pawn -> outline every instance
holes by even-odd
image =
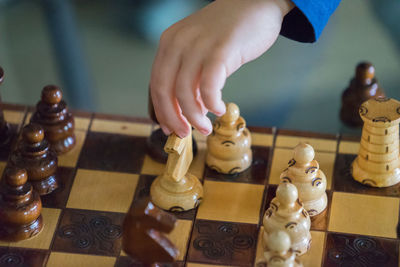
[[[264,256],[268,267],[300,267],[304,266],[296,259],[296,254],[290,249],[291,245],[291,241],[289,236],[286,231],[274,231],[269,234],[268,239],[266,250],[264,253]]]
[[[324,211],[327,206],[326,181],[326,176],[319,168],[318,162],[314,159],[315,153],[313,147],[305,143],[300,143],[295,147],[293,159],[289,163],[289,167],[281,174],[280,178],[283,183],[293,183],[297,188],[300,200],[311,217],[315,216]]]
[[[264,216],[263,221],[264,230],[263,237],[263,241],[264,247],[267,247],[269,234],[275,231],[283,230],[288,233],[292,242],[291,248],[296,255],[301,255],[307,252],[310,248],[311,240],[310,228],[311,224],[310,218],[307,212],[304,208],[302,204],[298,199],[298,193],[296,187],[292,184],[288,183],[284,183],[279,185],[276,192],[276,196],[272,201]]]
[[[385,96],[384,90],[380,88],[375,77],[375,69],[371,63],[367,62],[363,62],[357,65],[356,70],[355,77],[351,81],[349,87],[343,92],[342,97],[342,105],[340,113],[340,117],[343,122],[347,125],[351,127],[360,127],[364,124],[359,115],[359,109],[362,103],[372,98]]]
[[[38,234],[43,229],[43,220],[41,214],[42,205],[38,193],[32,190],[32,185],[26,180],[28,179],[26,170],[13,167],[8,167],[5,171],[2,183],[0,203],[0,239],[4,241],[18,241],[30,238]]]
[[[28,174],[29,180],[33,186],[34,189],[41,195],[46,195],[58,188],[58,183],[55,175],[57,168],[57,155],[50,149],[47,141],[44,137],[44,129],[38,124],[30,123],[23,128],[22,135],[22,140],[19,144],[17,149],[11,156],[10,163],[15,166],[26,169]]]
[[[240,115],[239,107],[233,103],[228,103],[226,106],[226,113],[222,116],[216,119],[213,126],[213,132],[207,139],[207,143],[208,151],[206,159],[206,163],[210,168],[215,170],[220,173],[227,174],[236,174],[241,172],[250,167],[252,161],[251,140],[251,136],[244,120]]]
[[[52,149],[58,154],[62,154],[68,152],[74,147],[76,140],[74,133],[74,119],[72,114],[68,112],[66,103],[62,98],[62,92],[57,86],[49,85],[43,88],[41,96],[41,101],[38,102],[36,106],[36,110],[31,119],[31,122],[40,124],[44,129],[46,138],[49,142]]]

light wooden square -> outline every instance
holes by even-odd
[[[396,227],[398,222],[399,206],[399,199],[397,198],[377,196],[346,193],[338,192],[333,192],[329,226],[329,231],[356,234],[377,236],[381,237],[396,238]]]
[[[325,244],[325,237],[326,233],[325,232],[315,231],[310,231],[312,237],[312,241],[310,250],[305,254],[299,257],[299,259],[303,265],[304,266],[322,266],[323,255]]]
[[[177,260],[184,260],[187,251],[188,245],[188,241],[189,241],[192,228],[192,221],[188,220],[177,220],[177,223],[175,227],[172,232],[167,235],[167,236],[173,244],[177,247],[179,251],[179,255]]]
[[[257,185],[240,183],[218,182],[205,180],[204,185],[204,200],[198,210],[197,218],[200,219],[227,221],[232,221],[236,222],[257,224],[259,220],[260,209],[262,201],[264,186],[262,185]]]
[[[315,149],[313,150],[317,151],[336,152],[337,146],[337,142],[336,140],[324,139],[314,138],[302,137],[292,136],[278,135],[277,137],[275,146],[278,147],[286,148],[290,148],[292,149],[301,142],[304,142],[310,144]]]
[[[358,154],[360,146],[360,143],[358,142],[345,141],[341,141],[339,145],[339,153],[344,154]]]
[[[127,212],[132,200],[138,182],[139,176],[135,174],[89,170],[83,169],[78,169],[71,191],[67,206],[69,208],[96,210],[116,212]]]
[[[0,246],[20,247],[24,248],[47,249],[49,249],[52,241],[61,211],[60,209],[43,208],[41,213],[43,218],[43,228],[41,232],[33,238],[26,240],[15,242],[0,242]]]
[[[16,124],[18,125],[22,124],[24,116],[24,112],[20,111],[6,110],[4,110],[4,117],[7,122],[12,124]]]
[[[147,123],[139,123],[119,121],[115,121],[99,119],[94,119],[91,126],[91,131],[110,133],[123,134],[128,135],[148,137],[151,133],[151,124]]]
[[[275,137],[271,134],[253,133],[251,133],[252,143],[253,146],[270,146],[270,148],[273,144],[273,137]]]
[[[279,148],[275,148],[274,151],[269,180],[269,184],[280,184],[280,176],[284,169],[288,168],[288,163],[293,157],[293,149]],[[327,152],[321,152],[315,151],[315,159],[319,162],[320,168],[324,173],[327,179],[327,189],[331,189],[332,178],[333,174],[335,157],[335,153]]]
[[[85,267],[89,266],[104,267],[113,267],[117,259],[114,257],[101,256],[95,255],[75,254],[71,253],[51,252],[48,262],[46,266],[49,267]]]
[[[86,131],[76,130],[75,129],[76,143],[73,149],[67,153],[62,155],[58,156],[58,166],[69,167],[75,167],[79,157],[82,148],[86,137]]]
[[[145,155],[144,160],[142,165],[141,174],[150,175],[160,175],[164,172],[165,168],[165,164],[160,163],[152,159],[149,155]]]

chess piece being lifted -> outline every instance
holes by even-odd
[[[293,159],[289,161],[289,165],[280,176],[281,181],[284,182],[293,183],[296,187],[298,191],[300,201],[303,203],[305,208],[311,217],[315,216],[324,211],[327,205],[326,184],[326,175],[320,170],[318,162],[314,158],[315,154],[314,149],[309,145],[304,143],[300,143],[295,147]]]
[[[169,233],[174,229],[176,222],[176,218],[172,215],[157,208],[149,200],[143,200],[142,202],[133,202],[125,218],[123,224],[122,247],[127,254],[134,259],[146,264],[152,264],[157,262],[162,263],[174,262],[177,258],[179,254],[178,250],[170,240],[164,235]]]
[[[18,145],[17,150],[11,155],[10,164],[27,170],[29,180],[33,186],[34,189],[41,195],[49,194],[58,188],[58,184],[55,173],[56,173],[58,160],[57,159],[57,155],[50,149],[47,141],[44,137],[44,129],[38,124],[30,123],[23,128],[22,135],[22,140]]]
[[[12,133],[10,125],[7,123],[4,117],[4,113],[0,105],[0,148],[5,145],[9,143],[11,139]],[[1,85],[4,79],[4,72],[2,68],[0,66],[0,85]],[[0,96],[0,104],[2,103],[1,98]]]
[[[372,98],[385,96],[384,90],[380,88],[375,77],[375,70],[372,64],[367,62],[363,62],[357,65],[356,70],[355,77],[351,81],[349,87],[343,92],[342,97],[342,105],[340,113],[340,117],[343,122],[347,125],[353,127],[360,127],[364,124],[360,117],[358,111],[362,103]]]
[[[278,186],[276,193],[276,196],[271,202],[270,206],[266,212],[263,219],[264,232],[263,235],[263,241],[264,247],[267,247],[269,234],[275,231],[283,230],[288,233],[292,242],[291,248],[297,255],[301,255],[307,252],[310,248],[311,240],[310,228],[311,224],[310,218],[307,212],[298,198],[298,193],[295,185],[288,183],[283,183]]]
[[[164,134],[161,128],[158,128],[152,132],[146,143],[147,147],[147,152],[151,158],[158,162],[162,163],[166,163],[168,158],[168,154],[164,151],[164,147],[167,141],[168,136]],[[150,94],[149,92],[148,103],[148,112],[151,119],[154,123],[158,124]],[[197,152],[197,144],[194,138],[192,139],[193,156],[196,156]]]
[[[206,163],[210,168],[215,170],[220,173],[227,174],[235,174],[243,171],[250,167],[252,161],[251,140],[251,136],[244,120],[240,115],[239,107],[233,103],[228,103],[226,106],[226,113],[215,120],[212,134],[207,139],[207,145],[208,151],[206,159]]]
[[[360,148],[357,158],[354,160],[351,168],[354,179],[359,182],[374,187],[386,187],[394,185],[400,181],[399,135],[400,109],[400,102],[389,98],[378,98],[371,99],[362,104],[359,112],[364,124],[362,132]]]
[[[291,245],[291,241],[289,236],[286,231],[273,231],[268,236],[268,241],[265,249],[264,256],[268,267],[304,267],[296,258],[296,254],[290,249]]]
[[[64,100],[62,100],[62,92],[59,87],[52,85],[48,85],[43,88],[41,96],[41,100],[37,103],[35,112],[31,118],[31,122],[40,124],[44,129],[46,138],[49,142],[52,149],[58,154],[62,154],[68,152],[74,147],[76,140],[74,133],[74,119],[72,114],[67,110],[67,106]]]
[[[37,192],[32,190],[32,186],[27,180],[27,173],[25,169],[21,169],[14,167],[7,167],[4,173],[1,190],[0,207],[0,239],[4,241],[18,241],[30,238],[38,234],[43,229],[43,220],[41,214],[42,204],[39,196]]]
[[[188,172],[191,163],[193,158],[192,147],[192,135],[191,132],[186,138],[180,138],[173,133],[169,136],[165,146],[165,150],[169,155],[164,173],[156,178],[152,184],[150,192],[152,202],[159,207],[165,210],[176,211],[186,211],[197,207],[201,202],[203,195],[203,188],[198,178]]]

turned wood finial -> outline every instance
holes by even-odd
[[[285,206],[291,206],[295,203],[298,198],[298,191],[295,185],[294,185],[290,183],[281,183],[278,187],[276,192],[276,196],[280,204],[284,205]]]
[[[5,172],[5,178],[8,185],[12,187],[17,187],[22,186],[27,182],[28,176],[27,178],[27,173],[25,169],[23,169],[15,167],[8,167]]]
[[[34,123],[30,123],[23,128],[23,133],[22,131],[23,138],[27,143],[34,144],[43,141],[44,137],[44,131],[42,127],[38,124]]]
[[[357,65],[356,70],[355,78],[359,81],[364,84],[370,84],[375,76],[375,69],[373,65],[371,63],[367,62],[361,62],[361,63]]]
[[[315,153],[313,147],[308,144],[301,142],[295,147],[294,151],[294,155],[293,157],[296,162],[297,163],[301,165],[305,165],[309,163],[314,159],[315,155]]]
[[[234,103],[229,103],[227,104],[226,105],[226,112],[220,119],[221,121],[225,123],[229,123],[234,122],[238,120],[240,116],[240,111],[238,106]]]
[[[46,103],[52,105],[60,103],[60,102],[62,99],[62,92],[59,87],[58,87],[54,85],[48,85],[43,88],[41,96],[41,100]]]
[[[278,252],[281,255],[286,253],[290,249],[291,245],[291,240],[289,235],[284,231],[274,231],[268,235],[268,240],[267,245],[270,251]]]

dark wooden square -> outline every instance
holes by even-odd
[[[45,250],[33,249],[20,248],[6,247],[0,247],[0,266],[5,267],[40,267],[45,266],[49,255],[49,251]]]
[[[393,267],[398,266],[398,251],[399,241],[392,239],[378,238],[363,236],[342,234],[332,233],[328,233],[326,243],[323,267],[344,266],[353,266],[374,267],[378,266]]]
[[[266,183],[269,159],[270,157],[270,148],[268,147],[252,146],[253,160],[251,166],[246,170],[240,173],[232,175],[225,174],[221,174],[211,169],[207,165],[205,168],[205,179],[218,181],[235,182],[257,184],[264,184]]]
[[[216,221],[200,220],[196,220],[193,231],[187,259],[190,262],[195,262],[217,264],[241,266],[252,266],[254,261],[257,243],[258,228],[257,225]]]
[[[150,198],[150,188],[152,183],[155,179],[158,176],[148,175],[140,175],[136,190],[134,197],[134,201],[140,200],[146,198]],[[194,218],[196,214],[197,209],[198,208],[183,212],[168,212],[175,216],[179,219],[194,220]]]
[[[139,173],[141,169],[145,153],[146,153],[146,138],[117,134],[94,132],[89,132],[87,136],[83,147],[81,153],[78,164],[79,168],[83,168],[99,170],[135,173]]]
[[[360,183],[354,180],[351,173],[351,165],[357,155],[347,154],[337,154],[334,170],[333,177],[333,189],[336,191],[340,191],[352,193],[359,193],[363,194],[372,195],[387,196],[400,197],[400,183],[396,185],[390,187],[380,188],[371,187]]]
[[[145,265],[135,260],[134,260],[127,256],[122,256],[118,258],[114,267],[144,267],[149,265]],[[182,267],[184,266],[184,262],[178,261],[180,262],[168,263],[157,263],[157,266],[164,267]]]
[[[41,197],[43,207],[50,208],[65,208],[69,195],[74,178],[75,174],[75,169],[67,167],[58,167],[56,174],[57,180],[59,183],[59,187],[54,191],[50,194],[42,196]]]
[[[120,255],[122,231],[122,225],[124,214],[120,213],[116,213],[96,211],[72,209],[65,209],[62,214],[59,225],[56,232],[52,247],[52,250],[73,253],[77,253],[92,254],[108,256],[116,256]]]
[[[332,192],[329,190],[326,191],[327,194],[328,200],[327,208],[321,213],[316,216],[312,217],[311,218],[311,230],[315,230],[326,231],[328,226],[332,196]],[[263,210],[262,215],[260,218],[260,224],[262,224],[263,218],[265,212],[269,207],[272,200],[276,195],[276,193],[277,185],[269,185],[266,191],[265,201],[264,212]]]

